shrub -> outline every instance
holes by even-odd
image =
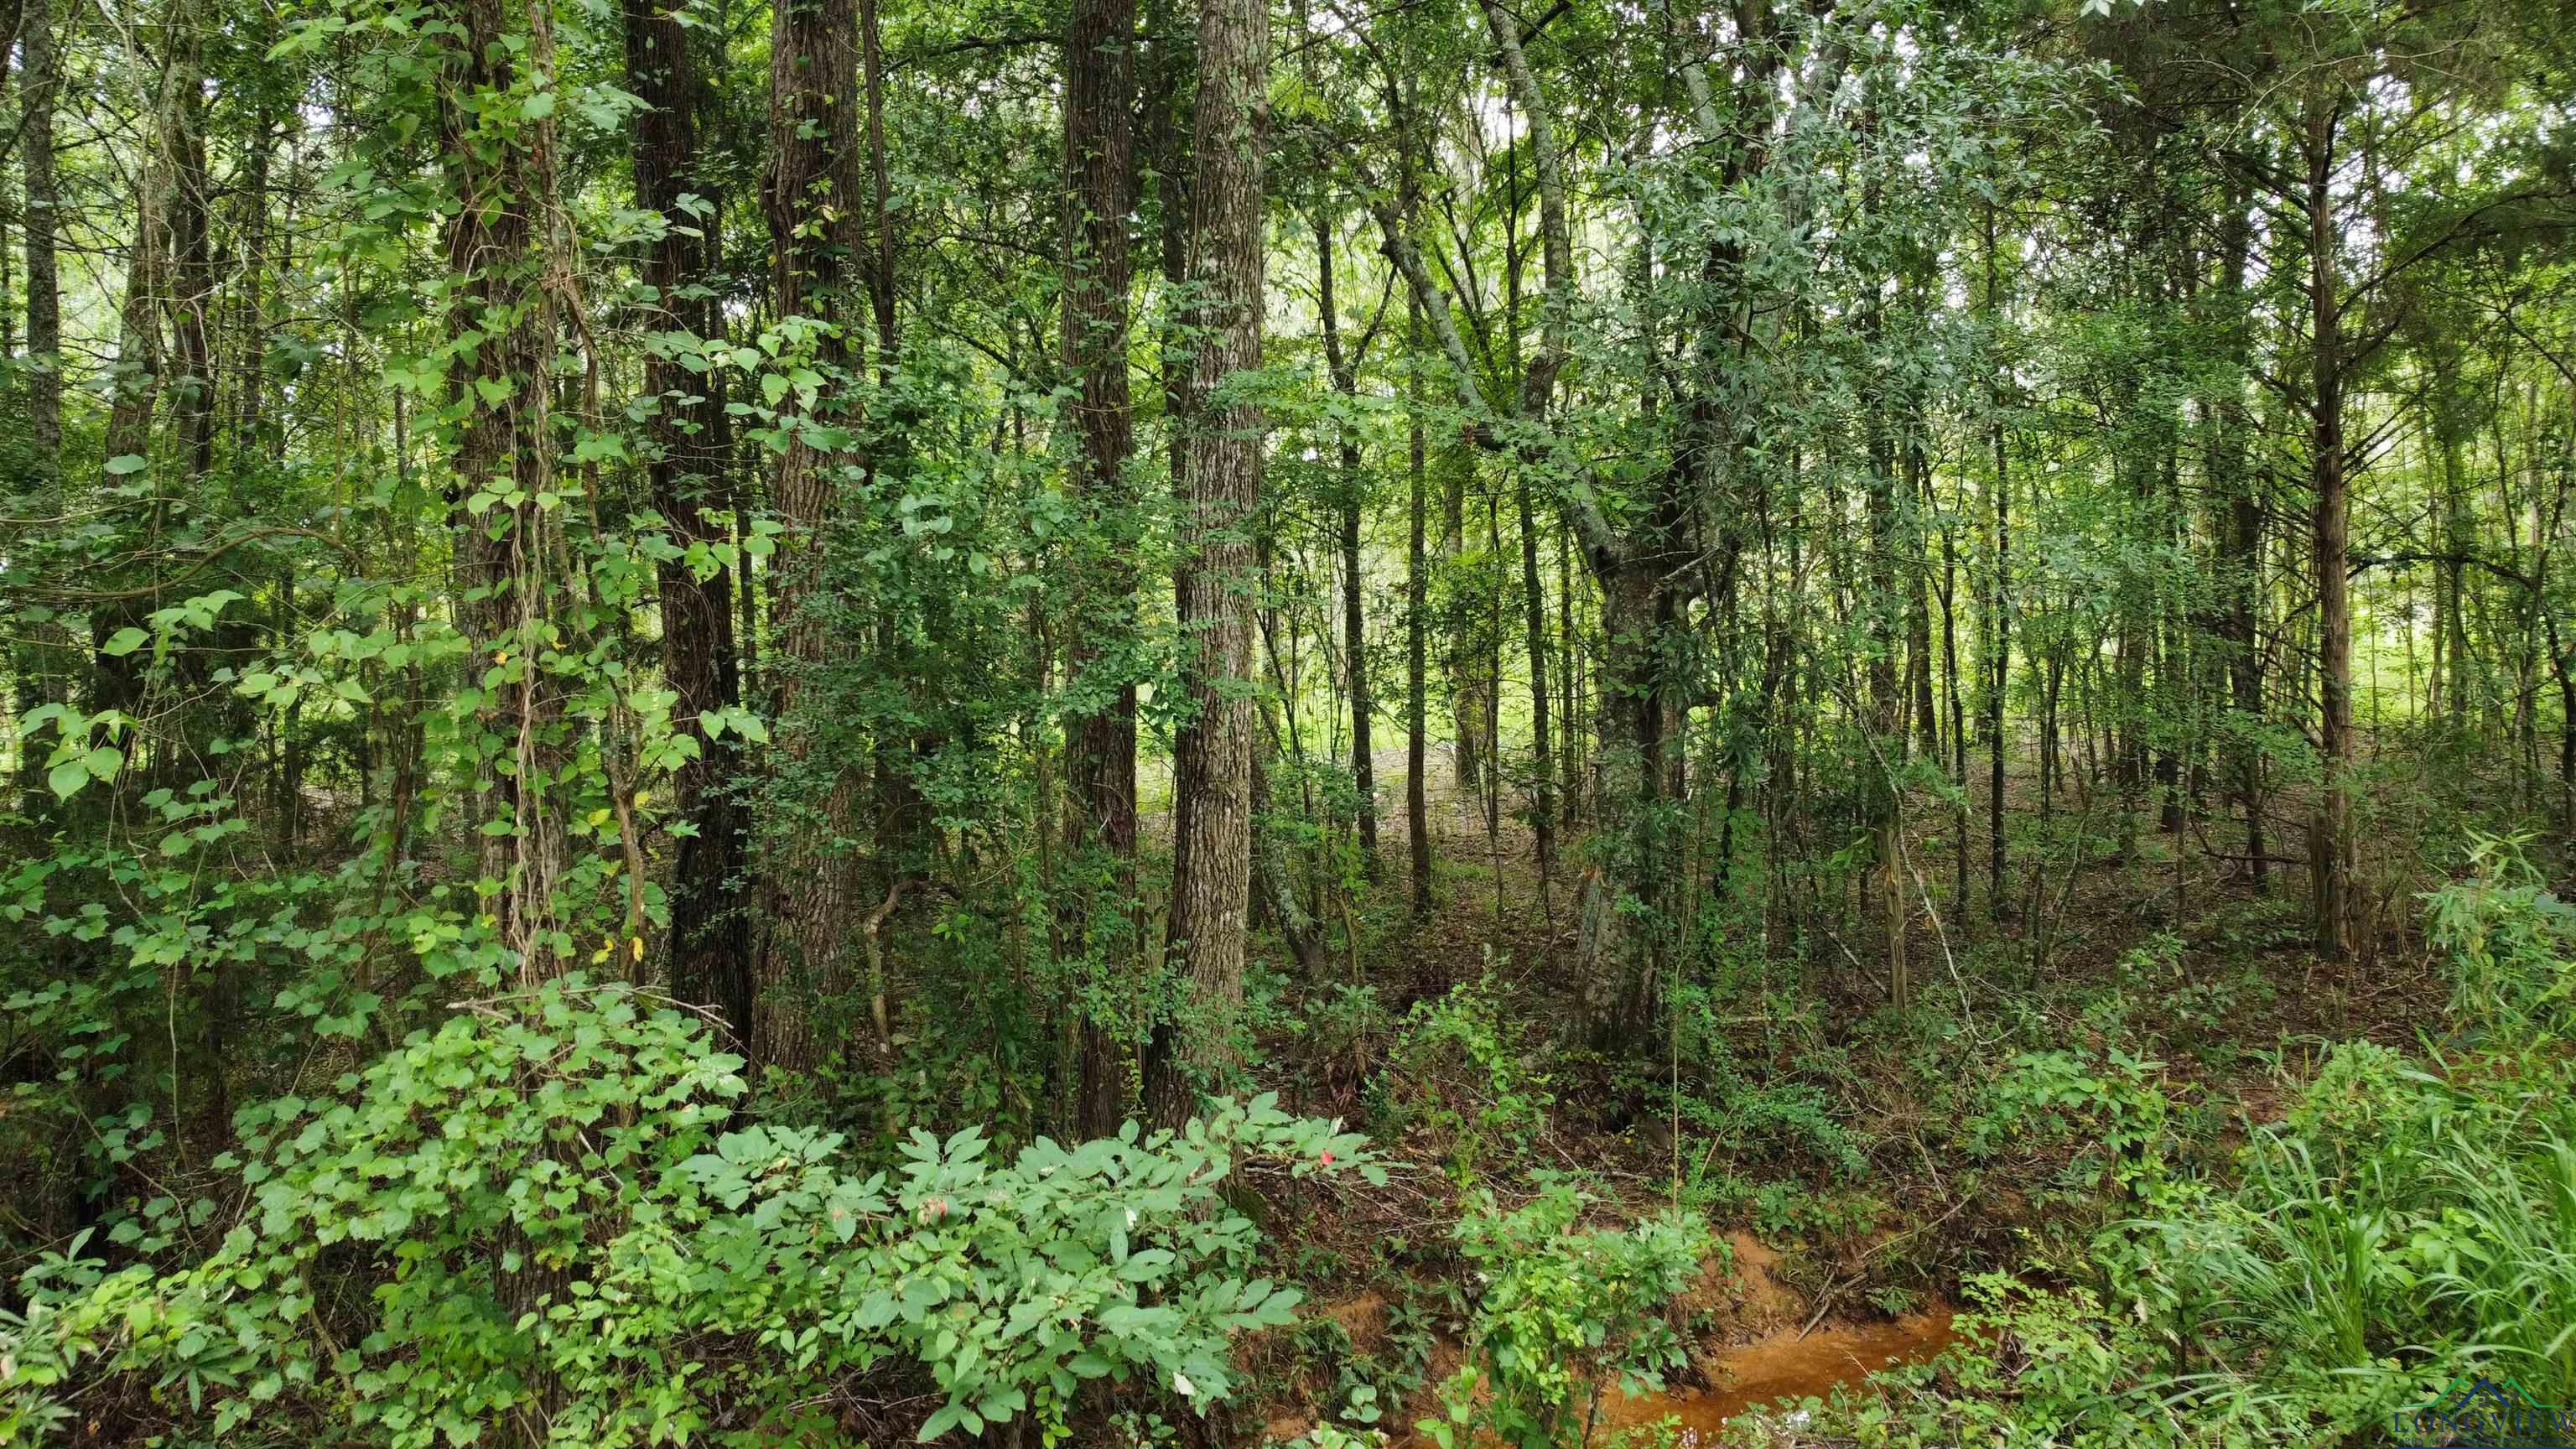
[[[1227,1176],[1254,1162],[1293,1174],[1375,1168],[1331,1123],[1289,1120],[1270,1098],[1219,1107],[1180,1134],[1124,1135],[1069,1148],[1041,1139],[1001,1164],[974,1128],[941,1141],[916,1130],[892,1172],[860,1172],[839,1136],[779,1124],[724,1130],[743,1083],[696,1023],[627,990],[573,984],[485,1006],[408,1040],[321,1101],[286,1100],[249,1113],[241,1173],[256,1199],[208,1260],[172,1274],[56,1257],[27,1277],[28,1309],[0,1327],[12,1372],[0,1388],[0,1432],[23,1436],[67,1417],[66,1393],[87,1378],[124,1377],[176,1422],[205,1417],[216,1436],[256,1434],[277,1404],[396,1447],[470,1443],[491,1424],[521,1419],[555,1443],[610,1447],[708,1435],[773,1443],[806,1426],[812,1385],[877,1370],[925,1377],[938,1400],[922,1437],[1033,1415],[1052,1443],[1083,1380],[1142,1378],[1201,1408],[1234,1390],[1227,1352],[1233,1334],[1290,1321],[1297,1292],[1246,1274],[1260,1238],[1218,1193]],[[373,1284],[359,1302],[318,1299],[313,1271],[323,1255]]]
[[[1665,1317],[1665,1306],[1688,1286],[1710,1241],[1704,1225],[1676,1214],[1620,1230],[1574,1230],[1587,1199],[1567,1185],[1551,1184],[1526,1207],[1502,1212],[1487,1195],[1456,1229],[1462,1253],[1478,1266],[1483,1292],[1471,1332],[1471,1361],[1441,1388],[1446,1417],[1419,1421],[1418,1429],[1444,1449],[1490,1437],[1523,1449],[1587,1444],[1594,1410],[1605,1379],[1615,1378],[1625,1393],[1661,1390],[1664,1373],[1684,1361],[1684,1346]]]

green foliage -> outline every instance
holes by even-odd
[[[2467,1032],[2510,1032],[2564,1025],[2576,1016],[2576,910],[2547,888],[2525,853],[2530,837],[2475,836],[2468,852],[2470,875],[2430,894],[2430,937],[2448,963],[2454,988],[2451,1012]]]
[[[1496,977],[1490,971],[1476,981],[1461,983],[1443,997],[1415,1005],[1399,1035],[1377,1087],[1382,1113],[1393,1131],[1425,1131],[1443,1143],[1452,1175],[1471,1182],[1492,1156],[1543,1132],[1554,1098],[1549,1074],[1540,1068],[1523,1029],[1511,1017]]]
[[[1984,1106],[1964,1124],[1962,1143],[1972,1153],[1992,1155],[2017,1139],[2082,1144],[2073,1178],[2106,1174],[2121,1187],[2134,1189],[2163,1175],[2173,1103],[2161,1074],[2162,1062],[2143,1060],[2116,1046],[2097,1052],[2062,1049],[2019,1053],[1990,1089]]]
[[[1550,1182],[1525,1206],[1504,1212],[1485,1194],[1456,1230],[1461,1252],[1476,1266],[1482,1289],[1470,1338],[1471,1362],[1440,1388],[1445,1417],[1420,1420],[1418,1430],[1443,1449],[1455,1449],[1487,1436],[1523,1449],[1585,1443],[1598,1396],[1609,1382],[1629,1394],[1662,1389],[1666,1373],[1684,1362],[1685,1350],[1665,1306],[1688,1287],[1711,1243],[1704,1223],[1677,1214],[1621,1230],[1576,1228],[1588,1198],[1569,1185]]]
[[[2369,1041],[2336,1044],[2277,1124],[2254,1127],[2239,1154],[2234,1185],[2143,1169],[2126,1180],[2142,1214],[2102,1230],[2089,1253],[2103,1289],[2037,1290],[1998,1276],[1975,1284],[1976,1311],[1959,1318],[1967,1346],[1893,1380],[1907,1389],[1886,1405],[1843,1403],[1824,1426],[1868,1444],[2236,1445],[2346,1442],[2403,1408],[2430,1402],[2458,1372],[2513,1378],[2540,1404],[2576,1402],[2576,1322],[2542,1307],[2576,1300],[2576,1075],[2554,1030],[2533,1024],[2561,973],[2558,906],[2526,883],[2496,879],[2485,851],[2477,874],[2434,897],[2436,935],[2470,957],[2453,967],[2482,1050],[2425,1061]],[[2107,1071],[2060,1052],[2024,1056],[1981,1126],[2095,1134],[2142,1168],[2170,1155],[2157,1091],[2114,1060]]]
[[[790,1433],[806,1418],[800,1385],[893,1363],[925,1374],[940,1400],[921,1437],[1032,1415],[1054,1433],[1084,1380],[1143,1379],[1199,1409],[1236,1391],[1225,1347],[1237,1333],[1290,1321],[1298,1292],[1249,1273],[1260,1235],[1219,1193],[1236,1171],[1380,1175],[1357,1138],[1284,1116],[1268,1099],[1221,1107],[1182,1132],[1061,1147],[1043,1139],[996,1163],[979,1132],[911,1136],[893,1172],[862,1171],[837,1135],[784,1126],[726,1127],[744,1084],[694,1021],[621,989],[572,983],[480,1006],[410,1040],[318,1100],[287,1099],[245,1111],[241,1175],[254,1197],[212,1256],[173,1273],[138,1265],[111,1273],[75,1249],[28,1275],[28,1309],[8,1324],[6,1424],[23,1433],[62,1421],[67,1391],[107,1375],[142,1384],[159,1411],[237,1437],[272,1427],[272,1403],[397,1447],[471,1443],[494,1421],[535,1415],[557,1444],[645,1444],[676,1434]],[[325,1262],[372,1285],[356,1297],[316,1274]]]

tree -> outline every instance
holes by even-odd
[[[1187,637],[1184,683],[1190,714],[1174,742],[1176,816],[1170,942],[1187,975],[1188,1020],[1157,1023],[1145,1061],[1147,1106],[1155,1122],[1176,1126],[1192,1112],[1202,1083],[1232,1059],[1231,1033],[1241,1003],[1251,864],[1253,598],[1258,579],[1250,528],[1261,491],[1263,413],[1242,376],[1260,367],[1263,311],[1263,168],[1268,99],[1269,10],[1261,0],[1208,0],[1200,14],[1187,282],[1193,346],[1185,413],[1181,420],[1183,535],[1175,584],[1178,619]]]
[[[1132,447],[1128,308],[1131,273],[1128,221],[1136,195],[1133,143],[1135,12],[1134,0],[1076,0],[1067,23],[1063,116],[1066,183],[1062,253],[1067,284],[1062,308],[1063,356],[1080,392],[1073,409],[1079,455],[1072,474],[1088,509],[1070,632],[1069,686],[1076,701],[1068,739],[1066,842],[1074,870],[1083,871],[1089,851],[1106,857],[1096,871],[1098,904],[1079,907],[1070,918],[1075,945],[1104,955],[1106,981],[1120,981],[1135,964],[1134,923],[1120,903],[1132,899],[1137,845],[1136,711],[1137,583],[1132,557],[1136,501],[1127,475]],[[1113,1131],[1125,1101],[1125,1074],[1116,1043],[1094,1013],[1082,1012],[1077,1119],[1087,1137]]]

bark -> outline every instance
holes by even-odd
[[[1411,908],[1417,917],[1427,916],[1432,908],[1432,849],[1427,802],[1427,667],[1426,444],[1421,363],[1423,335],[1419,302],[1408,296],[1408,451],[1409,509],[1406,638],[1407,662],[1407,820],[1409,840]]]
[[[1503,64],[1510,91],[1528,126],[1528,144],[1538,184],[1544,291],[1540,353],[1520,377],[1519,413],[1524,420],[1543,425],[1568,354],[1574,281],[1570,227],[1561,158],[1548,105],[1523,52],[1516,21],[1493,0],[1479,3]],[[1515,480],[1515,501],[1521,538],[1525,630],[1533,713],[1532,822],[1543,903],[1549,901],[1555,867],[1555,786],[1551,744],[1547,630],[1529,473],[1541,458],[1535,449],[1525,449]]]
[[[637,207],[663,216],[667,228],[641,258],[640,277],[656,293],[647,326],[699,338],[718,337],[724,325],[712,297],[690,295],[714,271],[715,219],[683,208],[683,196],[713,196],[717,186],[698,175],[701,110],[711,99],[691,33],[660,0],[623,0],[623,31],[628,89],[644,103],[635,120],[631,151]],[[674,813],[695,832],[679,837],[671,881],[669,971],[674,997],[718,1012],[738,1042],[751,1039],[752,935],[736,892],[746,864],[741,815],[724,783],[739,759],[721,740],[708,740],[705,754],[680,766],[672,780]],[[644,359],[644,392],[658,404],[646,421],[647,480],[654,505],[680,547],[723,542],[727,528],[714,517],[735,507],[727,472],[732,433],[715,373],[692,374],[658,347]],[[665,682],[679,695],[674,718],[692,722],[703,712],[739,707],[742,697],[733,610],[733,570],[721,565],[702,580],[684,559],[658,565]]]
[[[457,202],[445,234],[447,271],[459,281],[448,324],[454,334],[481,333],[483,341],[450,377],[450,407],[463,413],[451,436],[453,501],[460,505],[458,565],[471,591],[461,622],[470,643],[468,672],[479,677],[485,698],[478,720],[488,740],[505,744],[489,794],[497,818],[513,821],[512,832],[481,837],[481,874],[501,889],[490,901],[504,939],[521,954],[523,977],[534,979],[552,968],[538,958],[564,832],[538,782],[551,776],[560,703],[536,665],[551,522],[532,500],[552,488],[554,461],[549,374],[555,326],[552,298],[539,277],[541,207],[549,197],[546,147],[552,126],[474,106],[473,97],[510,91],[518,82],[521,32],[504,0],[453,0],[448,13],[458,40],[442,67],[439,107],[447,180]],[[516,505],[490,496],[504,493],[524,499]]]
[[[1663,923],[1675,847],[1667,820],[1671,786],[1668,693],[1660,658],[1664,640],[1675,627],[1680,599],[1666,581],[1670,560],[1654,555],[1597,562],[1604,648],[1601,669],[1602,745],[1595,764],[1605,812],[1617,812],[1596,848],[1596,868],[1580,906],[1579,941],[1587,1013],[1596,1042],[1605,1049],[1631,1050],[1652,1039],[1663,993]]]
[[[110,408],[103,444],[103,457],[150,456],[155,413],[166,382],[164,312],[169,309],[182,246],[187,207],[182,197],[186,158],[194,148],[188,132],[201,86],[194,33],[183,6],[170,12],[162,25],[162,59],[155,83],[152,123],[133,201],[135,226],[119,315],[117,352],[112,375]]]
[[[1122,904],[1133,900],[1138,826],[1136,805],[1137,687],[1131,655],[1137,628],[1137,580],[1129,531],[1137,504],[1125,476],[1133,446],[1128,352],[1131,261],[1127,219],[1133,184],[1134,0],[1074,0],[1065,45],[1063,250],[1065,278],[1062,337],[1065,366],[1080,394],[1073,408],[1077,454],[1071,477],[1089,526],[1077,566],[1067,685],[1075,712],[1068,734],[1066,841],[1073,890],[1085,895],[1066,920],[1086,959],[1097,950],[1105,978],[1118,983],[1133,970],[1138,946],[1134,918]],[[1081,1011],[1075,1126],[1084,1139],[1110,1135],[1124,1114],[1126,1073],[1122,1051],[1095,1012]]]
[[[1194,1112],[1202,1084],[1225,1074],[1241,1004],[1250,882],[1251,805],[1255,712],[1249,695],[1257,570],[1251,535],[1262,480],[1262,413],[1255,402],[1217,394],[1229,378],[1260,366],[1263,292],[1263,153],[1267,115],[1268,8],[1264,0],[1208,0],[1201,12],[1188,273],[1197,335],[1182,442],[1184,467],[1182,560],[1176,578],[1177,615],[1191,651],[1182,682],[1190,713],[1175,742],[1176,830],[1169,952],[1188,974],[1179,1018],[1158,1023],[1145,1060],[1147,1104],[1156,1124],[1176,1128]]]
[[[2008,830],[2006,816],[2006,707],[2010,674],[2011,630],[2011,581],[2010,480],[2006,431],[2003,416],[2006,369],[1998,365],[1989,402],[1995,414],[1989,428],[1993,467],[1992,478],[1993,554],[1986,623],[1990,632],[1985,729],[1988,747],[1989,913],[2000,921],[2007,913]],[[1991,319],[2001,308],[1995,209],[1989,206],[1986,217],[1986,307]]]
[[[859,913],[860,873],[845,844],[854,837],[858,783],[838,758],[818,758],[819,721],[800,709],[812,674],[844,649],[817,605],[839,474],[848,459],[830,430],[856,425],[845,385],[861,365],[854,331],[861,321],[852,293],[866,241],[870,189],[860,131],[863,108],[850,91],[859,71],[859,18],[853,0],[785,0],[774,10],[769,125],[771,164],[763,188],[778,311],[824,324],[817,361],[826,381],[792,427],[773,482],[773,505],[803,547],[778,570],[770,599],[777,653],[771,713],[779,721],[777,749],[786,771],[815,795],[814,817],[783,830],[764,872],[770,924],[757,961],[750,1056],[755,1063],[801,1070],[824,1056],[813,1018],[816,1001],[842,994],[851,976],[847,923]]]
[[[2333,179],[2336,129],[2343,101],[2337,91],[2308,98],[2304,139],[2311,328],[2310,427],[2313,563],[2316,578],[2321,710],[2319,737],[2323,778],[2309,836],[2316,950],[2324,958],[2339,959],[2349,951],[2349,894],[2352,853],[2349,792],[2352,762],[2351,619],[2348,586],[2349,503],[2344,452],[2340,281],[2336,260]]]
[[[24,167],[24,206],[21,222],[25,260],[25,300],[28,365],[26,381],[33,466],[41,477],[58,474],[61,444],[61,328],[57,252],[60,197],[55,164],[54,117],[61,76],[54,0],[25,0],[21,23],[21,149]]]
[[[1869,544],[1868,597],[1862,603],[1873,645],[1868,667],[1872,734],[1879,757],[1871,761],[1869,793],[1874,849],[1872,888],[1877,896],[1891,1002],[1901,1010],[1911,1004],[1910,972],[1906,954],[1904,891],[1902,876],[1902,800],[1893,771],[1904,750],[1907,730],[1907,696],[1899,678],[1899,617],[1905,606],[1899,595],[1900,512],[1891,443],[1880,426],[1871,442],[1873,456],[1866,507]]]

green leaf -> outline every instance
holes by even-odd
[[[118,476],[129,475],[143,470],[147,465],[145,458],[137,454],[124,454],[110,459],[104,464],[106,473]]]
[[[101,653],[111,657],[123,657],[132,653],[147,641],[148,635],[140,628],[128,626],[117,631],[101,646]]]

